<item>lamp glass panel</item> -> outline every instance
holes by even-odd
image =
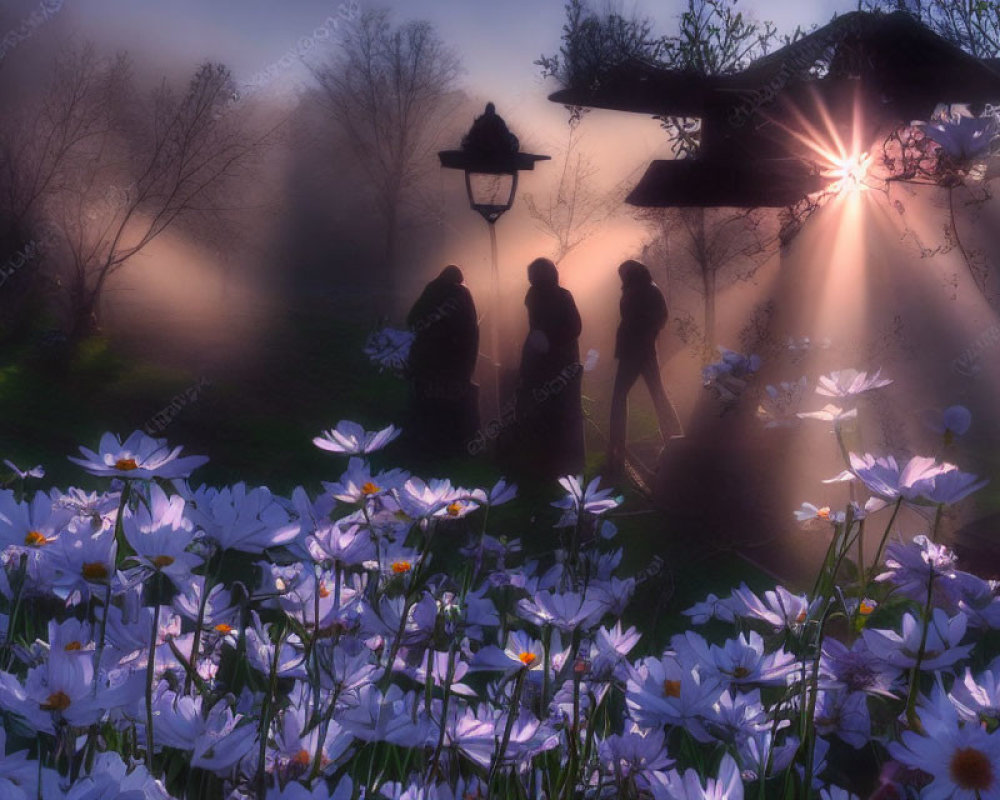
[[[472,172],[469,176],[470,201],[475,206],[508,207],[512,203],[513,174],[489,174]]]

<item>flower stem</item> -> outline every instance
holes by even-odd
[[[510,709],[505,726],[503,737],[489,772],[487,784],[487,795],[492,796],[491,788],[496,774],[502,763],[512,732],[514,722],[518,715],[520,700],[527,671],[525,667],[519,671],[513,692]]]
[[[159,581],[153,580],[153,589],[156,593],[156,598],[153,607],[153,613],[147,662],[146,687],[145,695],[146,705],[146,765],[150,773],[156,777],[153,765],[154,742],[153,725],[153,711],[152,706],[155,669],[155,652],[159,626],[160,602]]]
[[[884,547],[894,522],[897,516],[904,498],[899,497],[896,502],[891,516],[887,524],[875,554],[872,564],[870,572],[863,576],[863,591],[867,589],[868,584],[879,564]]]

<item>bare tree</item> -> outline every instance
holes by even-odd
[[[566,145],[562,155],[558,183],[546,196],[538,197],[530,193],[525,194],[523,200],[531,216],[540,228],[556,240],[553,259],[557,264],[592,235],[621,206],[625,193],[625,182],[610,190],[601,191],[595,185],[594,178],[599,170],[584,153],[580,152],[581,137],[578,117],[570,121]]]
[[[75,110],[75,114],[41,113],[39,129],[13,131],[14,138],[28,136],[59,143],[58,147],[43,145],[19,185],[27,187],[17,198],[21,209],[29,202],[38,206],[61,233],[53,256],[68,306],[70,335],[75,339],[95,329],[101,296],[109,278],[170,226],[203,224],[217,218],[228,201],[233,182],[252,161],[264,139],[253,140],[241,127],[241,113],[232,106],[235,88],[227,68],[216,64],[201,65],[184,93],[178,96],[165,82],[145,101],[133,89],[125,56],[109,61],[98,59],[90,48],[58,59],[53,83],[41,106]],[[12,162],[15,173],[24,162]]]
[[[672,208],[647,211],[644,216],[653,224],[654,235],[644,249],[643,257],[646,262],[665,271],[672,281],[677,280],[695,289],[703,298],[703,328],[705,352],[710,355],[715,354],[716,338],[716,298],[720,289],[733,283],[752,280],[756,272],[774,252],[778,236],[777,215],[757,209],[726,209]]]
[[[440,39],[427,21],[408,22],[394,29],[387,11],[370,11],[361,15],[345,32],[338,52],[327,64],[313,70],[331,115],[344,132],[348,145],[373,186],[376,207],[385,225],[385,264],[391,275],[395,265],[401,210],[407,196],[428,169],[437,165],[435,154],[440,144],[440,133],[460,98],[454,88],[461,70],[457,56]]]
[[[75,155],[90,144],[110,134],[113,123],[115,98],[121,95],[129,79],[129,64],[122,55],[109,62],[98,58],[92,46],[87,45],[77,50],[69,51],[55,61],[51,75],[34,103],[23,103],[20,98],[14,99],[14,108],[4,108],[0,122],[0,186],[0,234],[6,239],[25,235],[25,227],[37,226],[44,199],[67,185]]]

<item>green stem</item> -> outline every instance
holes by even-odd
[[[487,795],[492,796],[491,788],[496,774],[502,763],[510,738],[514,722],[518,715],[520,699],[527,671],[526,667],[518,672],[514,689],[510,709],[505,726],[503,737],[492,765],[489,771],[487,786]]]
[[[894,522],[897,516],[903,501],[903,497],[899,497],[896,502],[891,516],[877,548],[870,572],[864,577],[863,584],[866,590],[871,578],[878,567],[884,547]]]
[[[916,659],[910,674],[910,683],[906,705],[906,715],[908,723],[914,730],[921,730],[921,725],[916,713],[916,700],[919,693],[919,677],[920,667],[924,658],[927,638],[932,617],[932,601],[934,577],[933,570],[929,574],[927,596],[923,612],[923,629]]]
[[[158,777],[154,770],[153,761],[154,745],[152,700],[153,694],[153,685],[155,673],[155,653],[158,631],[160,608],[160,600],[159,581],[153,580],[153,589],[156,593],[153,609],[153,614],[147,663],[146,684],[146,764],[149,771],[154,777]]]
[[[455,656],[457,642],[453,639],[449,649],[443,700],[441,714],[441,721],[438,739],[430,765],[425,778],[425,783],[429,785],[437,768],[444,743],[448,718],[448,712],[451,693],[451,685],[453,681],[456,661]]]
[[[272,708],[277,694],[277,670],[283,631],[278,629],[275,636],[274,649],[269,677],[269,688],[263,703],[259,737],[258,770],[256,778],[258,797],[266,797],[266,757],[268,737],[272,714]]]
[[[193,633],[190,663],[192,671],[188,673],[185,683],[185,695],[190,692],[192,681],[192,674],[196,675],[197,664],[208,595],[217,582],[221,571],[225,552],[221,550],[215,572],[210,581],[206,570],[200,600],[196,626]]]

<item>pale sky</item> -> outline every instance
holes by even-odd
[[[172,64],[190,69],[207,58],[229,63],[238,79],[245,81],[290,53],[295,56],[330,16],[336,17],[340,0],[44,0],[44,4],[57,10],[4,57],[12,62],[30,57],[30,51],[71,34],[124,49],[166,71]],[[565,16],[564,0],[397,0],[393,2],[360,1],[361,8],[392,7],[398,20],[427,19],[436,27],[443,40],[457,50],[467,71],[463,80],[471,94],[489,94],[505,106],[546,91],[532,62],[542,53],[556,53]],[[782,31],[828,21],[833,13],[855,9],[856,0],[802,0],[794,4],[781,0],[742,0],[741,5],[747,15],[774,20]],[[657,32],[665,33],[675,28],[682,0],[634,0],[634,8],[655,20]],[[0,38],[19,27],[43,5],[43,0],[3,0],[0,10]],[[284,80],[306,80],[304,69],[288,69]]]
[[[91,40],[104,47],[130,51],[138,75],[155,82],[163,78],[186,80],[200,63],[210,60],[229,64],[238,83],[244,86],[271,70],[262,90],[274,97],[289,97],[312,80],[301,58],[317,63],[333,48],[327,36],[342,0],[0,0],[0,43],[10,31],[27,29],[29,35],[3,55],[0,65],[26,80],[45,71],[51,50],[65,45],[70,39]],[[358,0],[361,9],[391,7],[397,20],[426,19],[434,25],[443,40],[457,51],[464,67],[461,86],[473,99],[492,100],[526,149],[549,154],[565,143],[565,110],[545,98],[558,87],[542,79],[533,60],[558,51],[565,15],[564,0],[394,0]],[[593,111],[584,126],[589,154],[605,164],[628,162],[610,177],[616,180],[652,158],[669,157],[667,141],[656,121],[636,115]],[[855,9],[857,0],[740,0],[744,14],[774,21],[782,32],[826,22],[835,14]],[[651,17],[657,33],[675,31],[683,0],[620,0],[618,7]],[[39,25],[26,23],[44,4],[55,10]],[[604,8],[609,0],[592,0],[593,7]]]

